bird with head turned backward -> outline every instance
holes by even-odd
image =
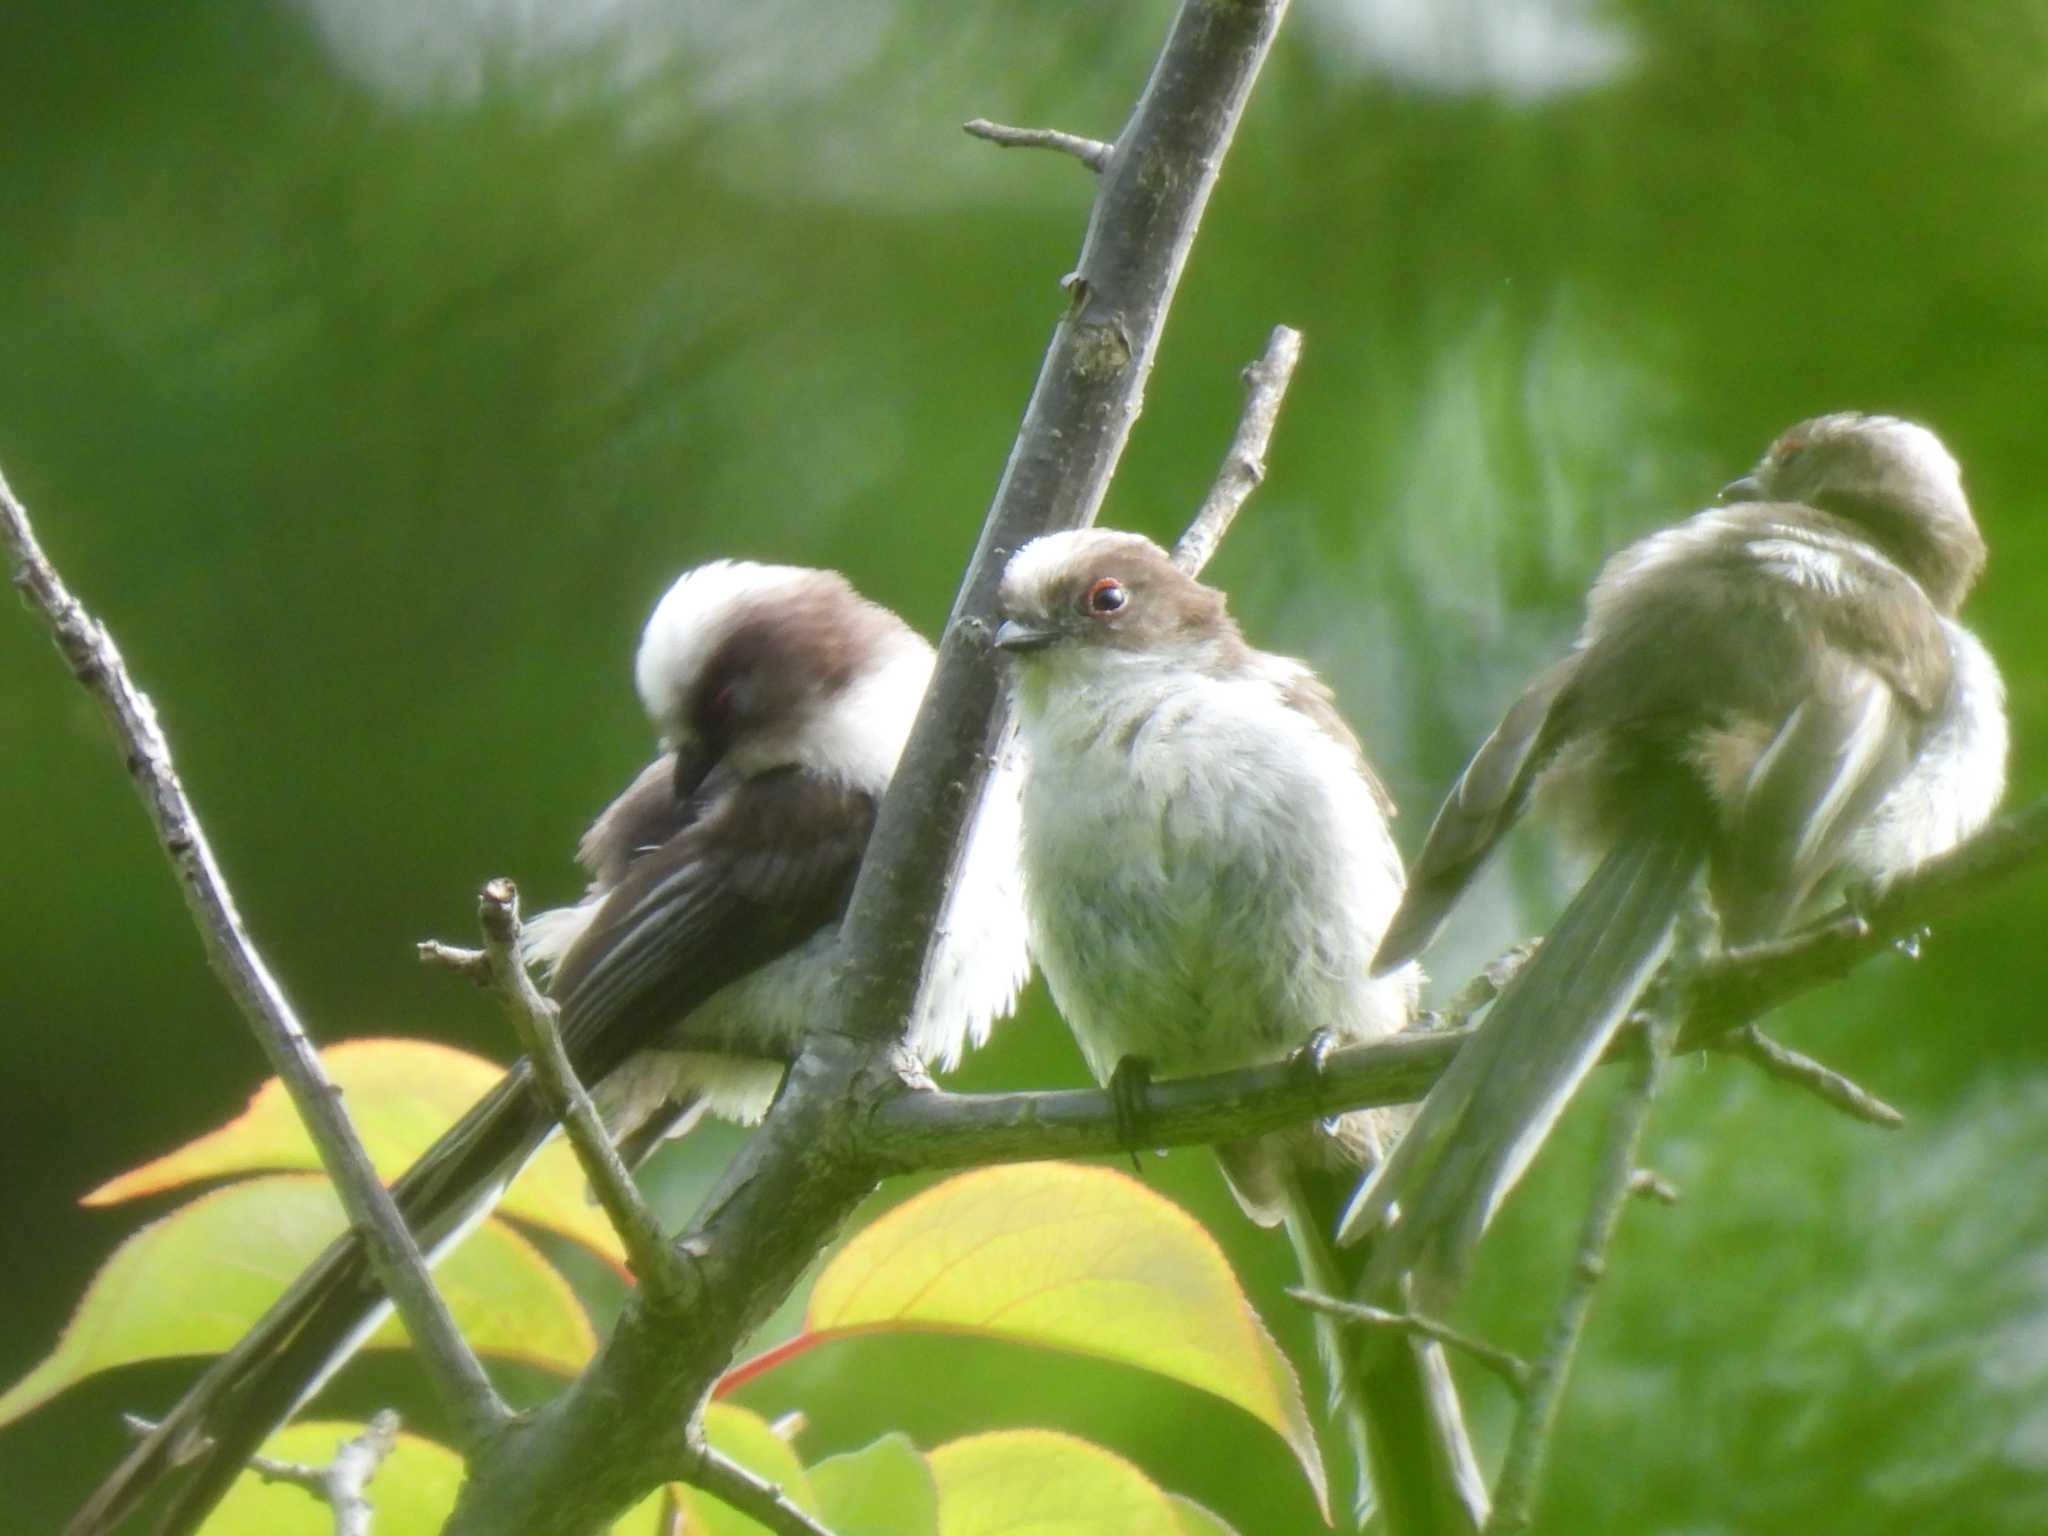
[[[2003,791],[2008,740],[2000,675],[1982,644],[1955,618],[1987,555],[1952,456],[1926,427],[1888,416],[1838,412],[1795,424],[1712,506],[1611,556],[1590,593],[1576,645],[1530,684],[1475,753],[1438,812],[1374,963],[1380,974],[1403,975],[1525,807],[1549,807],[1600,862],[1428,1097],[1403,1142],[1368,1180],[1346,1215],[1346,1236],[1373,1236],[1372,1274],[1402,1274],[1425,1307],[1441,1308],[1462,1283],[1481,1233],[1646,985],[1702,878],[1723,944],[1732,948],[1776,937],[1829,896],[1873,887],[1964,840],[1989,820]]]
[[[548,973],[568,1057],[630,1155],[683,1130],[704,1110],[747,1124],[760,1118],[836,984],[835,935],[875,819],[933,667],[933,649],[893,613],[862,598],[837,572],[720,560],[686,572],[659,602],[640,641],[635,678],[664,749],[594,823],[578,852],[592,879],[586,899],[528,924],[526,958]],[[161,1480],[182,1471],[161,1530],[194,1531],[260,1443],[341,1365],[388,1310],[354,1233],[337,1240],[233,1349],[214,1365],[110,1476],[68,1527],[68,1536],[96,1536],[123,1521]],[[949,1066],[1010,1007],[1028,969],[1015,861],[1016,781],[996,775],[951,891],[909,1046],[927,1061]],[[392,1186],[399,1208],[425,1248],[443,1250],[482,1216],[555,1128],[523,1061]]]
[[[1224,596],[1182,572],[1153,542],[1134,534],[1088,529],[1039,537],[1012,555],[1000,583],[995,646],[1011,658],[1023,778],[1022,870],[1032,952],[1093,1073],[1120,1098],[1144,1075],[1193,1075],[1282,1060],[1319,1046],[1382,1040],[1410,1022],[1421,976],[1413,964],[1374,977],[1371,956],[1402,895],[1402,866],[1388,826],[1394,808],[1324,685],[1305,664],[1251,648],[1226,610]],[[1346,1429],[1383,1505],[1410,1499],[1431,1510],[1429,1529],[1477,1529],[1486,1500],[1444,1361],[1434,1344],[1364,1352],[1323,1319],[1318,1326]],[[1217,1159],[1242,1209],[1260,1225],[1284,1224],[1312,1289],[1348,1293],[1329,1240],[1338,1202],[1379,1149],[1380,1121],[1368,1111],[1217,1146]],[[1425,1444],[1407,1444],[1409,1424],[1421,1426]]]

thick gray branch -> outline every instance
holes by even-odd
[[[921,976],[966,819],[973,809],[1007,723],[985,635],[996,586],[1009,554],[1037,534],[1089,524],[1095,516],[1138,415],[1167,312],[1239,117],[1286,9],[1286,0],[1191,0],[1181,8],[1143,95],[1104,168],[1076,268],[1064,281],[1070,303],[1058,325],[945,632],[935,676],[885,803],[845,921],[848,1027],[871,1038],[900,1038]]]
[[[1471,1033],[1470,1029],[1409,1035],[1330,1052],[1316,1073],[1291,1060],[1235,1071],[1154,1081],[1146,1089],[1142,1117],[1147,1142],[1163,1148],[1245,1138],[1356,1108],[1412,1102],[1425,1093]],[[865,1150],[885,1173],[964,1167],[1000,1162],[1117,1154],[1123,1149],[1122,1133],[1106,1091],[1083,1089],[981,1094],[920,1091],[893,1098],[877,1106],[863,1138]]]
[[[432,1283],[427,1265],[350,1124],[337,1091],[278,983],[244,928],[232,896],[177,774],[169,746],[149,699],[134,685],[111,633],[70,593],[36,541],[26,512],[0,477],[0,542],[7,550],[14,584],[46,624],[64,660],[101,709],[178,881],[211,966],[248,1024],[293,1101],[352,1224],[365,1235],[370,1262],[419,1348],[431,1380],[466,1441],[474,1441],[507,1414]]]
[[[1703,1049],[1791,998],[1825,984],[1890,948],[1894,938],[1954,913],[2022,871],[2048,863],[2048,798],[1999,821],[1961,848],[1899,879],[1859,917],[1839,913],[1794,938],[1703,961],[1685,990],[1679,1049]],[[1241,1071],[1158,1081],[1147,1088],[1143,1112],[1147,1140],[1164,1147],[1237,1139],[1357,1108],[1413,1102],[1426,1092],[1473,1031],[1468,1027],[1415,1034],[1330,1052],[1316,1074],[1288,1061]],[[1117,1154],[1123,1144],[1107,1094],[1092,1089],[971,1095],[928,1091],[904,1095],[875,1107],[864,1144],[883,1171],[901,1172],[1043,1158]],[[1497,979],[1481,977],[1459,995],[1480,1002],[1497,988]],[[1631,1054],[1626,1033],[1616,1055]],[[1883,1115],[1865,1106],[1865,1119]]]
[[[995,584],[1011,550],[1034,535],[1092,520],[1137,414],[1168,305],[1244,103],[1285,10],[1285,0],[1191,0],[1183,6],[1144,94],[1105,167],[1063,314],[946,630],[932,684],[882,809],[841,934],[844,982],[836,1009],[789,1072],[781,1097],[677,1245],[698,1280],[695,1303],[680,1317],[633,1298],[594,1364],[556,1399],[476,1455],[450,1533],[576,1533],[602,1527],[674,1466],[678,1428],[689,1423],[740,1343],[783,1298],[874,1183],[880,1171],[859,1140],[873,1105],[903,1090],[902,1037],[925,972],[931,934],[990,761],[1006,730],[985,637]]]

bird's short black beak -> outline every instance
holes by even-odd
[[[1730,482],[1719,490],[1717,501],[1725,505],[1766,500],[1762,486],[1754,474],[1749,474]]]
[[[992,643],[995,649],[1014,654],[1040,650],[1052,644],[1059,636],[1058,631],[1048,625],[1036,625],[1012,619],[1004,621],[995,632]]]

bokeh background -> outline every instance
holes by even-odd
[[[0,461],[73,585],[111,624],[156,701],[251,927],[321,1037],[414,1032],[505,1055],[504,1029],[487,1002],[414,965],[415,939],[467,936],[478,882],[507,872],[537,901],[571,895],[576,835],[649,750],[628,667],[642,616],[679,568],[719,553],[832,565],[930,631],[945,613],[1060,305],[1091,189],[1073,162],[973,143],[956,126],[974,114],[1112,136],[1142,83],[1172,7],[984,0],[563,0],[230,0],[207,6],[13,2],[0,17]],[[1704,501],[1793,419],[1827,408],[1892,409],[1937,426],[1963,462],[1994,556],[1970,616],[2006,666],[2015,721],[2014,802],[2044,788],[2042,385],[2048,347],[2048,6],[1811,1],[1298,0],[1211,206],[1107,520],[1170,538],[1204,490],[1239,406],[1238,372],[1278,320],[1308,335],[1264,490],[1212,569],[1254,639],[1320,666],[1406,807],[1411,848],[1451,773],[1525,676],[1563,644],[1603,551]],[[2035,876],[1787,1014],[1781,1032],[1898,1101],[1911,1123],[1890,1136],[1846,1123],[1724,1061],[1680,1064],[1648,1155],[1685,1198],[1630,1213],[1565,1419],[1547,1516],[1556,1531],[2034,1533],[2048,1527],[2048,1055],[2041,1038],[2048,881]],[[80,1211],[77,1194],[233,1113],[264,1069],[214,983],[98,719],[26,614],[0,613],[0,1049],[0,1379],[37,1360],[136,1210]],[[1057,1424],[1101,1440],[1253,1534],[1314,1527],[1283,1450],[1226,1408],[1112,1367],[928,1338],[820,1350],[750,1389],[752,1407],[805,1410],[812,1456],[903,1427],[925,1444],[993,1425]],[[79,1388],[0,1439],[9,1528],[50,1530],[120,1445],[115,1410],[163,1406],[191,1371],[164,1365]],[[1561,1274],[1594,1125],[1577,1114],[1493,1239],[1464,1320],[1528,1346]],[[1446,984],[1554,913],[1570,872],[1528,833],[1432,959]],[[1281,1334],[1299,1345],[1282,1247],[1240,1223],[1204,1154],[1148,1161],[1148,1177],[1211,1223]],[[1081,1082],[1078,1056],[1040,995],[956,1081],[972,1088]],[[338,1410],[401,1399],[433,1426],[408,1364],[386,1361],[343,1379]],[[675,1213],[734,1142],[714,1134],[664,1168]],[[1473,1379],[1475,1411],[1496,1446],[1507,1405]]]

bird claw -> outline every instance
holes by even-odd
[[[1152,1078],[1152,1065],[1149,1059],[1129,1054],[1119,1061],[1106,1086],[1119,1142],[1132,1156],[1134,1172],[1143,1172],[1138,1164],[1138,1154],[1144,1144],[1143,1137],[1148,1114],[1145,1102]]]
[[[1312,1032],[1307,1041],[1289,1057],[1290,1067],[1310,1085],[1319,1084],[1322,1080],[1327,1059],[1338,1043],[1330,1030],[1319,1027]]]

